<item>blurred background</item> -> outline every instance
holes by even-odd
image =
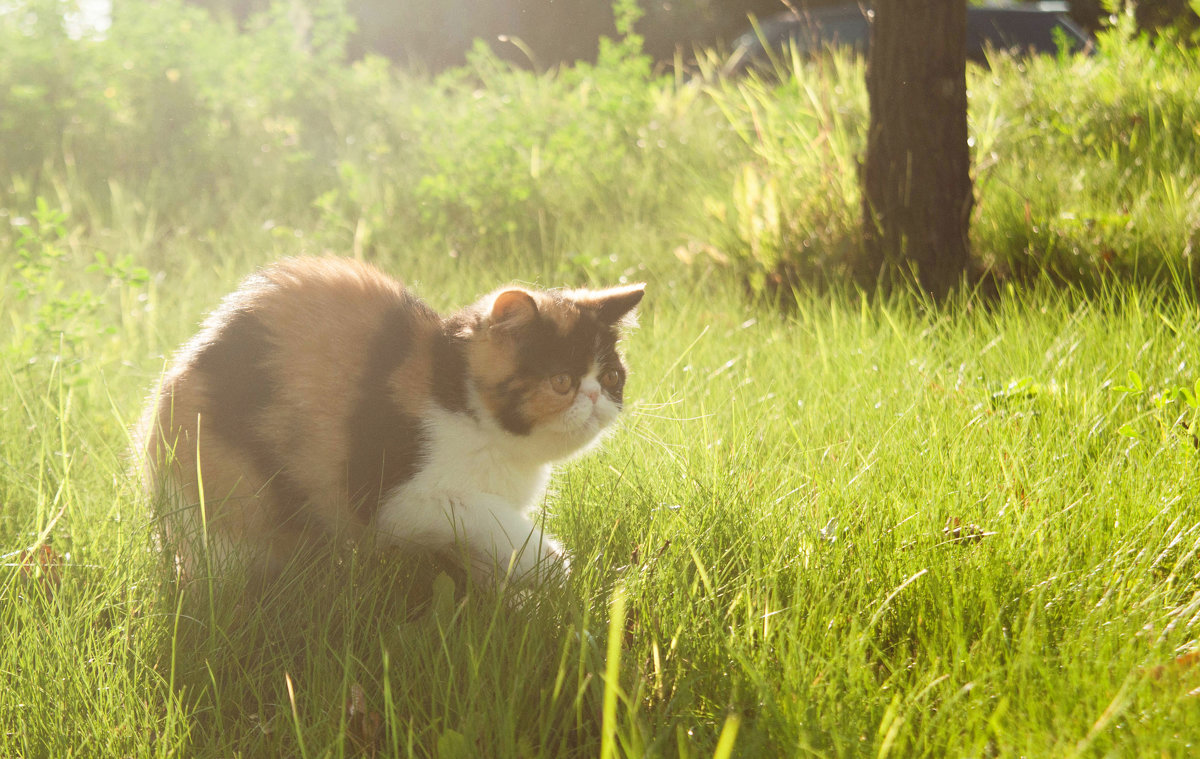
[[[616,34],[611,5],[601,0],[348,0],[347,8],[356,23],[347,51],[354,59],[368,53],[378,53],[399,63],[435,72],[463,63],[475,40],[482,40],[501,58],[537,68],[595,58],[599,38]],[[765,18],[780,13],[848,4],[843,0],[643,0],[638,3],[643,14],[635,30],[644,38],[644,51],[660,64],[689,59],[697,47],[727,48],[731,42],[750,28],[749,18]],[[1150,31],[1182,21],[1194,26],[1196,18],[1187,0],[1141,0],[1133,10],[1140,28]],[[271,0],[190,0],[194,4],[243,26],[270,8]],[[1087,31],[1097,32],[1111,11],[1102,0],[1070,0],[1066,4],[1071,17]],[[83,24],[94,29],[106,29],[113,13],[121,13],[122,0],[77,0]],[[294,0],[298,8],[312,5]]]
[[[733,42],[759,20],[793,12],[779,0],[442,0],[0,0],[0,244],[39,257],[36,240],[61,242],[78,258],[120,254],[154,270],[185,269],[190,258],[243,249],[255,257],[331,252],[386,258],[396,253],[475,266],[483,262],[550,282],[644,276],[613,251],[638,251],[636,266],[716,268],[742,281],[749,292],[785,292],[796,282],[844,278],[861,249],[860,161],[865,145],[868,110],[862,56],[844,48],[819,56],[763,54],[753,72],[733,67]],[[1049,49],[1036,56],[996,51],[968,69],[970,138],[977,194],[971,229],[977,268],[1001,279],[1047,272],[1068,281],[1181,272],[1200,279],[1200,99],[1193,0],[1147,0],[1113,15],[1096,0],[1057,3],[1085,31],[1099,28],[1086,52]],[[795,4],[800,15],[820,16],[830,3]]]

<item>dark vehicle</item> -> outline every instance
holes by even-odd
[[[850,48],[865,55],[868,47],[870,23],[873,13],[867,4],[849,4],[808,9],[802,6],[767,18],[734,41],[734,52],[727,69],[734,74],[769,60],[768,51],[784,50],[792,43],[801,56],[814,56],[832,48]],[[1062,46],[1069,52],[1089,51],[1092,47],[1093,39],[1067,15],[1067,5],[1063,2],[1041,2],[1024,4],[993,4],[967,7],[967,56],[969,60],[986,65],[987,52],[994,49],[1010,51],[1018,55],[1057,53]]]

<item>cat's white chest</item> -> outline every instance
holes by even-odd
[[[376,516],[376,528],[396,542],[437,548],[463,542],[480,555],[494,557],[500,561],[522,546],[536,533],[535,548],[522,557],[522,571],[527,571],[543,550],[560,555],[561,549],[553,539],[545,538],[524,515],[539,502],[550,477],[550,465],[528,458],[521,439],[464,415],[438,409],[430,412],[425,419],[421,461],[417,474],[385,495]]]
[[[426,419],[424,448],[421,468],[412,480],[400,489],[457,493],[478,493],[496,496],[505,500],[515,509],[523,511],[534,506],[544,492],[550,476],[550,465],[531,458],[523,448],[521,439],[464,415],[441,410],[432,410]]]

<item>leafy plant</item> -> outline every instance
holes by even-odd
[[[6,284],[6,293],[20,308],[10,309],[13,328],[4,349],[6,353],[24,363],[26,367],[56,366],[65,371],[69,382],[84,381],[78,366],[97,337],[116,334],[116,327],[101,318],[104,302],[100,292],[126,287],[140,289],[148,283],[149,271],[134,262],[131,254],[111,259],[103,252],[95,251],[93,261],[83,267],[84,273],[101,275],[103,285],[99,290],[69,285],[68,271],[77,265],[78,258],[68,231],[66,214],[39,196],[30,217],[16,217],[10,220],[14,235],[11,245],[15,255],[11,277]]]
[[[1187,440],[1195,449],[1200,450],[1200,378],[1192,386],[1180,385],[1168,385],[1158,392],[1150,392],[1137,372],[1131,369],[1127,373],[1127,384],[1116,384],[1113,389],[1138,405],[1140,412],[1135,419],[1122,424],[1118,431],[1122,435],[1140,442],[1164,444],[1173,439]]]

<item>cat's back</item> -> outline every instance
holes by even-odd
[[[397,281],[364,262],[338,258],[287,258],[247,278],[208,318],[201,329],[174,362],[174,374],[199,373],[209,377],[209,384],[233,385],[266,381],[277,390],[290,385],[309,391],[334,390],[320,387],[323,380],[332,379],[342,389],[361,372],[384,341],[411,346],[428,340],[441,329],[438,315],[411,294]]]
[[[401,283],[368,264],[346,258],[293,258],[283,260],[247,278],[238,289],[226,299],[205,325],[206,329],[214,324],[227,339],[237,331],[236,322],[243,320],[251,321],[275,347],[285,350],[292,348],[324,354],[333,360],[363,355],[368,341],[382,330],[404,325],[421,332],[438,329],[439,316],[407,291]]]
[[[250,484],[269,482],[274,501],[343,500],[348,462],[358,454],[354,432],[364,421],[395,413],[397,404],[405,401],[412,407],[424,406],[429,395],[429,369],[441,329],[441,317],[397,282],[368,264],[339,258],[297,258],[283,260],[247,278],[207,319],[199,333],[184,347],[166,374],[150,441],[162,435],[183,461],[208,457],[210,470],[238,471],[228,479]],[[397,381],[405,387],[401,398],[387,387]],[[229,483],[227,491],[241,489]]]

